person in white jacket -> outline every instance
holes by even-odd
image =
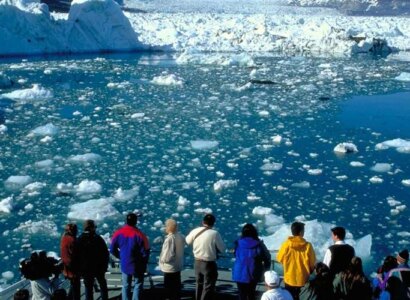
[[[181,283],[181,270],[183,269],[184,261],[184,253],[185,237],[178,232],[178,226],[176,221],[172,219],[168,219],[165,224],[165,230],[167,234],[163,244],[159,260],[159,266],[161,270],[164,274],[164,285],[168,299],[174,300],[175,299],[180,299]]]

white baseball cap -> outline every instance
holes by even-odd
[[[264,273],[264,276],[265,282],[268,286],[273,287],[279,287],[280,283],[280,278],[278,274],[274,271],[268,271]]]

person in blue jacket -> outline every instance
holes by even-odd
[[[110,252],[116,257],[120,259],[122,278],[122,300],[131,300],[131,293],[132,295],[132,300],[140,300],[143,288],[144,274],[146,270],[150,252],[150,248],[148,239],[143,232],[136,227],[137,221],[137,215],[134,213],[129,213],[126,218],[126,224],[115,232],[112,237],[110,248]],[[134,286],[132,294],[131,292],[132,280],[134,277]]]
[[[235,255],[235,261],[232,272],[232,279],[237,283],[239,294],[239,300],[251,300],[255,299],[255,292],[257,283],[262,281],[264,272],[270,270],[271,260],[271,256],[264,243],[258,237],[258,233],[255,227],[251,224],[245,224],[243,228],[241,237],[235,241],[235,247],[234,251]]]

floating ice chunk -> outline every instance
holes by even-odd
[[[384,180],[381,178],[377,176],[374,176],[370,178],[369,181],[374,184],[379,184],[383,183]]]
[[[358,152],[357,146],[356,145],[352,143],[348,143],[344,142],[339,144],[334,148],[334,152],[339,153],[347,153]]]
[[[135,113],[131,115],[131,118],[134,119],[139,119],[144,117],[145,115],[145,113]]]
[[[1,97],[10,99],[15,100],[40,100],[49,99],[53,97],[53,92],[42,87],[38,84],[33,84],[33,87],[30,89],[26,89],[18,90],[8,93],[2,94]]]
[[[54,161],[50,159],[45,159],[47,160],[43,160],[41,161],[35,162],[34,166],[37,168],[42,169],[49,169],[53,167],[54,163]]]
[[[70,211],[67,215],[68,219],[82,220],[91,219],[98,221],[100,221],[113,216],[119,215],[119,213],[112,205],[110,199],[106,198],[102,198],[98,199],[95,199],[80,203],[74,204],[70,207]]]
[[[272,136],[271,138],[274,143],[279,144],[282,142],[282,136],[278,135],[274,135],[276,136]]]
[[[43,143],[48,143],[48,142],[52,141],[52,137],[48,136],[46,136],[39,141]]]
[[[370,169],[373,171],[381,173],[392,171],[391,170],[392,167],[391,164],[385,163],[377,163]]]
[[[184,83],[183,79],[180,78],[173,74],[168,74],[170,75],[164,75],[156,76],[152,79],[151,83],[158,85],[173,86],[183,86]]]
[[[378,150],[385,150],[389,148],[396,148],[397,151],[401,153],[405,153],[410,154],[410,141],[405,140],[398,138],[399,139],[388,140],[378,144],[376,144],[375,149]]]
[[[7,177],[9,178],[4,182],[5,187],[8,189],[13,190],[17,190],[21,189],[32,181],[32,179],[30,176],[26,175],[14,175],[14,176]]]
[[[163,222],[160,220],[156,220],[158,221],[154,222],[154,227],[160,228],[164,226]]]
[[[177,202],[178,205],[181,206],[185,206],[190,204],[190,201],[186,198],[182,196],[179,196]]]
[[[8,197],[0,201],[0,212],[6,213],[10,213],[12,211],[13,207],[13,197],[11,196]]]
[[[320,169],[309,169],[308,172],[309,175],[321,175],[323,171]]]
[[[232,188],[237,186],[237,180],[223,180],[221,179],[214,183],[213,188],[215,192],[219,192],[223,190],[224,189]]]
[[[7,132],[8,129],[6,125],[2,124],[0,124],[0,133],[4,133]]]
[[[52,136],[58,134],[59,130],[59,128],[51,123],[45,124],[47,125],[36,127],[38,128],[33,129],[31,133],[36,136]]]
[[[139,193],[139,187],[135,187],[129,190],[123,190],[120,186],[115,192],[113,198],[119,201],[127,201],[132,199],[136,197]]]
[[[265,171],[278,171],[282,169],[283,165],[282,163],[269,162],[267,163],[266,163],[260,167],[260,170]]]
[[[78,155],[74,155],[69,157],[68,160],[69,162],[82,163],[93,163],[97,162],[101,160],[101,155],[93,153],[85,153],[87,154]]]
[[[350,166],[355,167],[364,167],[365,165],[366,164],[356,161],[352,161],[351,163],[350,161]]]
[[[360,257],[364,260],[369,259],[371,254],[372,240],[372,236],[369,234],[357,240],[350,244],[354,247],[356,256]]]
[[[13,230],[16,232],[24,233],[26,235],[34,235],[39,234],[47,236],[51,236],[55,237],[59,236],[57,225],[52,221],[51,220],[47,220],[35,221],[29,220],[21,224],[16,228]]]
[[[406,180],[402,180],[401,182],[404,186],[409,187],[410,187],[410,179],[404,179]]]
[[[388,204],[393,207],[394,206],[400,205],[401,203],[401,202],[396,200],[392,197],[388,197],[387,200]]]
[[[41,189],[42,189],[47,186],[46,185],[45,183],[38,182],[34,182],[25,186],[23,190],[26,193],[30,196],[38,195],[39,194]]]
[[[305,233],[304,237],[307,241],[311,242],[315,251],[318,260],[322,260],[325,252],[328,247],[333,244],[332,240],[330,238],[330,230],[335,226],[329,223],[319,222],[316,220],[302,220],[305,224]],[[262,237],[263,240],[269,250],[278,250],[284,241],[291,235],[290,224],[283,223],[276,226],[273,235]],[[357,240],[354,239],[350,232],[347,232],[346,238],[346,242],[354,247],[358,256],[360,252],[361,259],[369,259],[372,245],[372,239],[371,235],[367,235]]]
[[[257,201],[261,199],[261,197],[255,195],[254,193],[250,192],[247,196],[247,201],[252,202]]]
[[[401,81],[410,82],[410,73],[406,72],[402,72],[399,76],[395,77],[395,80]]]
[[[77,194],[82,195],[86,195],[97,194],[101,192],[102,190],[102,188],[100,184],[95,181],[94,181],[86,179],[82,181],[81,181],[79,185],[74,187]]]
[[[266,214],[265,217],[264,221],[264,225],[268,227],[280,225],[284,224],[285,222],[284,218],[282,216],[278,216],[273,214]]]
[[[190,142],[191,146],[194,150],[208,150],[217,147],[219,144],[220,143],[216,141],[204,140],[195,140]]]
[[[210,214],[212,213],[212,209],[208,208],[198,208],[194,210],[195,213],[206,214]]]
[[[294,183],[290,186],[297,188],[303,188],[305,189],[310,188],[310,183],[307,181],[301,181],[303,182]]]
[[[2,278],[7,281],[12,280],[14,277],[14,273],[11,271],[6,271],[2,273]]]
[[[62,183],[58,183],[56,187],[57,194],[66,195],[73,193],[75,189],[72,183],[66,183],[68,184]]]
[[[259,116],[264,117],[268,117],[270,115],[269,111],[263,110],[258,112]]]
[[[274,209],[266,207],[258,206],[252,210],[252,214],[258,216],[263,216],[267,215],[272,214],[273,210]]]

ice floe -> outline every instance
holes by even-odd
[[[154,84],[158,85],[171,86],[183,86],[184,82],[185,81],[177,76],[178,75],[172,74],[166,74],[164,75],[155,76],[151,82]]]
[[[194,140],[190,142],[192,149],[197,150],[207,150],[212,149],[218,146],[219,144],[219,142],[218,141],[202,140]]]
[[[10,196],[4,199],[0,200],[0,212],[6,213],[10,213],[12,211],[13,207],[13,198],[14,197]]]
[[[59,133],[60,130],[59,127],[58,127],[51,123],[48,123],[48,124],[41,126],[37,127],[31,131],[31,135],[38,136],[53,136]]]
[[[384,172],[390,172],[392,168],[391,164],[387,163],[376,163],[372,168],[371,166],[371,170],[377,172],[383,173]]]
[[[93,153],[85,153],[87,154],[74,155],[69,157],[68,160],[69,162],[82,163],[94,163],[99,161],[102,159],[101,155]]]
[[[51,236],[55,237],[59,236],[59,234],[56,223],[54,222],[46,219],[46,220],[37,221],[29,220],[21,224],[16,228],[13,230],[16,232],[25,233],[23,234],[30,235],[35,235],[40,234],[46,236]]]
[[[102,191],[102,187],[98,182],[86,179],[82,181],[78,184],[78,185],[73,188],[75,188],[75,192],[79,195],[91,195],[100,193]]]
[[[345,143],[341,143],[336,146],[333,151],[337,153],[339,153],[343,154],[348,153],[358,152],[357,146],[355,144],[351,143],[343,142]]]
[[[213,188],[215,192],[221,192],[222,190],[232,188],[237,186],[238,182],[238,180],[226,180],[220,179],[222,180],[219,180],[213,184]]]
[[[399,76],[395,77],[395,80],[401,81],[410,82],[410,73],[406,72],[402,72]]]
[[[85,201],[87,202],[78,203],[71,205],[70,210],[67,216],[68,219],[81,220],[92,219],[96,221],[101,221],[107,218],[113,217],[120,214],[113,206],[110,199],[106,198],[99,198],[101,199],[96,199]]]
[[[53,97],[53,92],[49,90],[44,88],[38,84],[33,84],[33,88],[26,89],[16,90],[9,93],[0,94],[1,98],[6,98],[14,100],[24,100],[28,101],[43,100],[49,99]],[[1,10],[1,6],[0,4],[0,8]]]
[[[398,152],[403,153],[410,153],[410,141],[398,138],[397,139],[389,140],[385,141],[381,143],[376,144],[375,149],[378,150],[385,150],[391,148],[395,148]]]
[[[13,176],[9,176],[4,183],[4,184],[7,189],[14,190],[18,190],[23,188],[28,184],[32,182],[32,177],[27,175],[11,175]]]

